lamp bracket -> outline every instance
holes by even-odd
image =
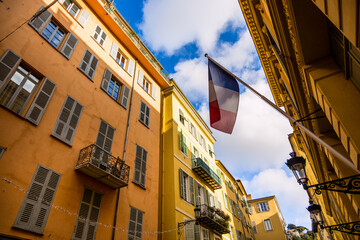
[[[355,235],[359,235],[360,237],[360,221],[355,221],[357,222],[353,222],[341,224],[328,226],[323,226],[320,228],[327,229],[332,233],[332,231],[338,231],[343,232],[349,234]]]
[[[335,180],[322,183],[308,186],[309,185],[304,184],[304,189],[313,188],[315,188],[315,193],[319,195],[321,194],[322,190],[327,190],[331,191],[347,193],[354,194],[360,194],[360,174],[352,176]]]

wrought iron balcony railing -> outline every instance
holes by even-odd
[[[220,235],[223,234],[229,233],[229,223],[230,217],[222,214],[218,214],[216,209],[205,204],[203,204],[199,206],[201,210],[200,215],[201,216],[196,219],[199,224],[211,229]]]
[[[214,189],[218,189],[221,188],[221,182],[220,178],[204,161],[200,158],[193,158],[192,163],[192,170],[194,171],[205,181]]]
[[[78,161],[75,169],[115,189],[124,187],[128,185],[130,167],[123,162],[119,157],[115,157],[106,152],[97,146],[93,144],[83,149],[80,152]]]

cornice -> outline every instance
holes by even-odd
[[[260,59],[271,90],[275,101],[278,106],[283,106],[278,87],[277,88],[276,80],[271,67],[271,63],[269,57],[262,40],[261,33],[261,29],[259,30],[253,15],[252,9],[250,7],[249,0],[239,0],[240,5],[243,11],[243,14],[248,26],[248,28],[251,34]]]

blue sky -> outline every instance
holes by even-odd
[[[206,122],[209,123],[208,108],[207,69],[207,61],[203,54],[208,54],[235,74],[267,97],[273,99],[252,40],[245,23],[239,4],[237,0],[146,0],[115,0],[115,6],[156,57],[165,69],[175,80]],[[304,190],[297,183],[294,177],[284,164],[291,151],[288,136],[292,131],[288,120],[267,105],[255,95],[240,86],[243,90],[240,97],[239,112],[233,134],[229,135],[212,129],[214,136],[217,140],[215,147],[216,159],[220,160],[231,170],[234,177],[241,179],[246,188],[248,194],[252,194],[253,198],[275,195],[278,201],[286,222],[304,226],[310,228],[310,218],[306,208],[308,204],[308,198]]]

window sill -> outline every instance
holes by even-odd
[[[91,35],[91,38],[104,50],[105,50],[103,46]],[[106,41],[105,39],[104,43],[105,45],[105,41]]]
[[[141,184],[133,180],[132,183],[133,183],[137,186],[143,189],[144,190],[146,190],[146,187],[141,185]]]

